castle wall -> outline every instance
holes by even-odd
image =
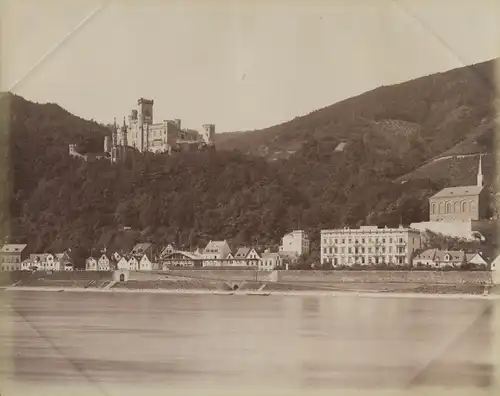
[[[308,270],[302,271],[298,270],[262,272],[251,270],[234,270],[178,269],[173,269],[168,272],[174,275],[213,280],[254,281],[274,281],[286,283],[339,283],[403,283],[426,284],[491,284],[493,280],[491,271],[406,271],[351,271],[347,270],[319,271]]]
[[[450,237],[472,239],[472,225],[471,221],[430,221],[426,222],[413,223],[409,226],[422,232],[429,230],[435,233],[439,233]]]

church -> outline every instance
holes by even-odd
[[[465,222],[481,220],[486,218],[487,206],[487,192],[484,186],[484,182],[482,170],[482,154],[480,154],[476,185],[451,187],[444,188],[429,199],[429,220],[432,222],[454,222],[461,221]]]

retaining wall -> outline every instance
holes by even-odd
[[[265,271],[233,270],[193,270],[186,269],[169,271],[169,274],[194,278],[229,281],[260,281],[289,283],[312,282],[353,283],[418,283],[441,284],[492,284],[492,273],[488,271],[378,271],[359,271],[349,270],[343,271],[339,270],[333,271],[301,271],[297,270],[264,272]]]
[[[474,284],[487,284],[492,283],[492,275],[490,271],[375,271],[278,271],[277,281],[282,282],[312,282],[317,281],[337,283],[418,283],[441,284],[461,284],[465,283]]]

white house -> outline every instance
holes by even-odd
[[[223,261],[228,255],[231,251],[230,247],[226,240],[222,241],[210,241],[207,245],[202,254],[203,266],[205,267],[222,266]]]
[[[308,254],[310,250],[310,241],[306,233],[302,230],[295,230],[283,236],[280,248],[279,249],[280,252],[290,252],[297,253],[299,256],[304,254]]]
[[[88,271],[97,271],[98,267],[97,265],[98,261],[96,257],[91,257],[93,256],[89,257],[85,260],[85,269]]]
[[[40,254],[31,254],[30,257],[31,264],[33,269],[41,271],[60,271],[65,269],[61,267],[61,263],[60,259],[55,255],[51,253],[42,253]]]
[[[413,267],[420,267],[433,268],[437,267],[435,260],[436,253],[438,249],[432,248],[434,249],[427,249],[419,253],[413,257],[412,264]]]
[[[163,249],[160,254],[160,258],[167,256],[173,253],[177,250],[173,244],[167,244]]]
[[[466,260],[465,258],[466,256],[464,251],[443,250],[435,249],[429,249],[416,255],[413,260],[413,265],[417,267],[441,268],[447,267],[460,268],[465,264]],[[479,261],[478,259],[474,258],[475,261]]]
[[[138,261],[138,265],[139,271],[152,271],[153,267],[153,264],[151,260],[149,259],[147,254],[143,254]]]
[[[131,256],[128,261],[128,269],[131,271],[138,271],[139,269],[139,262],[136,256]]]
[[[28,250],[26,244],[6,244],[1,247],[0,252],[0,269],[3,271],[13,271],[22,269],[22,262],[28,258]]]
[[[264,271],[268,271],[273,270],[278,267],[282,265],[282,259],[279,253],[264,252],[261,256],[260,261],[259,259],[258,269]]]
[[[97,267],[99,271],[109,271],[110,269],[110,260],[107,256],[107,255],[103,253],[99,258],[97,261]]]
[[[117,270],[129,270],[129,261],[126,256],[121,256],[117,263]]]
[[[153,269],[154,253],[154,248],[152,243],[140,243],[135,245],[130,253],[129,264],[129,270],[134,271],[150,271]],[[171,245],[166,247],[172,249],[174,248]],[[165,253],[165,248],[164,250],[162,253]]]
[[[201,255],[189,252],[180,251],[176,251],[170,254],[164,255],[161,259],[161,269],[166,270],[170,267],[201,267],[202,260]]]
[[[234,260],[235,266],[255,267],[259,267],[260,256],[254,248],[246,247],[240,247],[234,256]]]

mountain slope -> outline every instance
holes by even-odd
[[[495,60],[424,77],[393,86],[384,86],[313,112],[307,115],[282,124],[258,131],[221,134],[217,136],[218,148],[230,150],[237,149],[244,153],[260,155],[270,159],[290,157],[309,139],[315,139],[319,141],[350,141],[355,137],[369,134],[371,143],[379,143],[378,150],[391,150],[412,170],[416,162],[428,160],[453,147],[474,133],[474,129],[491,120],[494,114],[493,103],[495,96]],[[412,162],[407,160],[408,151],[411,147]]]

